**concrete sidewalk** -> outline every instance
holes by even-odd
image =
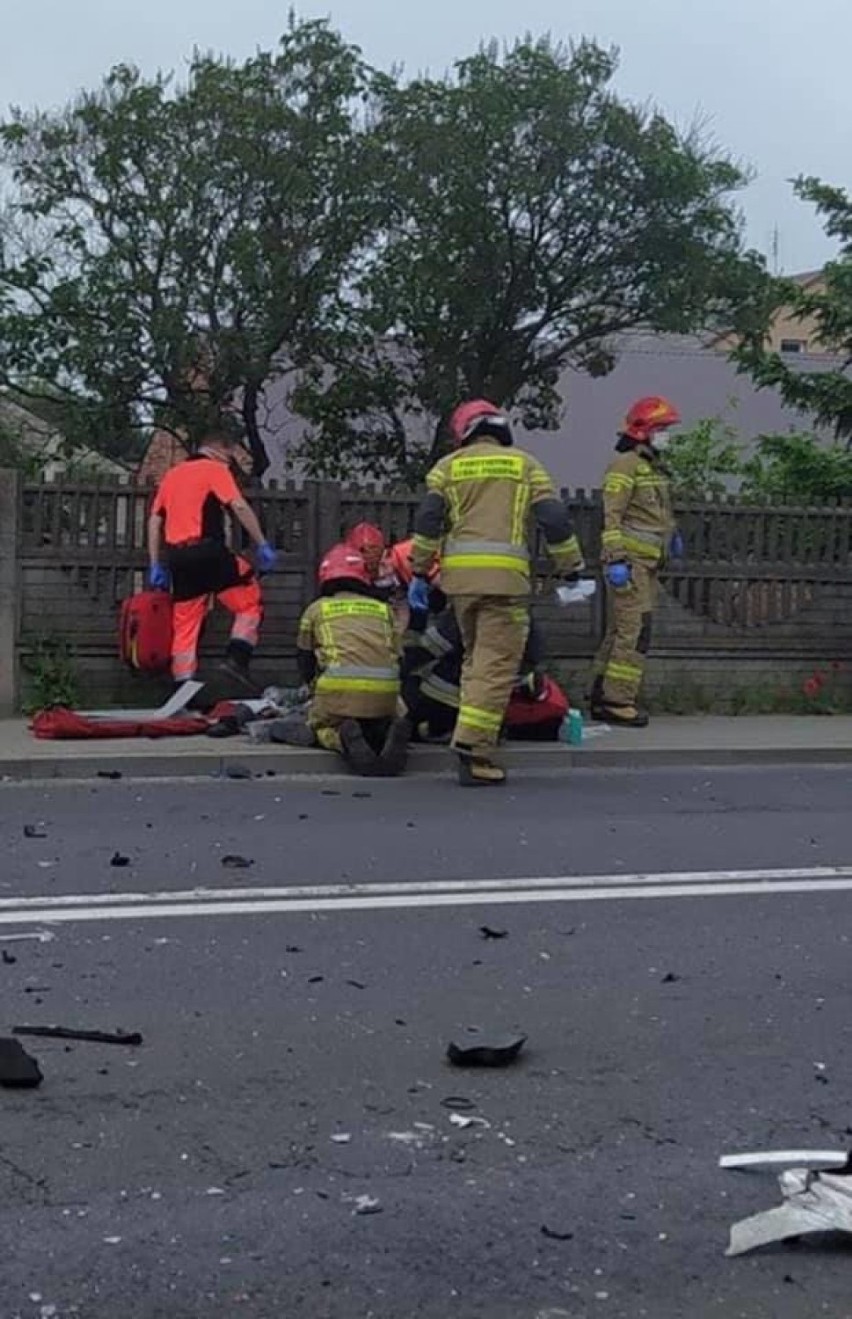
[[[585,767],[638,768],[648,766],[696,765],[813,764],[844,763],[852,760],[852,716],[660,717],[644,731],[606,729],[591,724],[584,746],[577,748],[556,744],[513,744],[506,747],[505,758],[510,768],[525,772],[554,773]],[[325,752],[253,745],[240,736],[224,741],[196,737],[171,739],[64,742],[36,741],[22,721],[0,721],[0,776],[9,782],[61,778],[81,780],[118,774],[138,778],[229,776],[242,768],[254,775],[274,774],[281,776],[327,775],[341,772],[338,760]],[[445,747],[413,747],[409,770],[415,773],[446,773],[451,763]]]

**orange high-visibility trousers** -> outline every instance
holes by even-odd
[[[259,581],[254,578],[211,596],[207,594],[187,600],[173,602],[172,675],[176,682],[186,681],[195,675],[198,665],[198,648],[202,627],[212,601],[218,602],[234,616],[229,640],[253,649],[257,646],[262,618],[262,595]],[[242,571],[252,571],[247,561],[238,559]]]

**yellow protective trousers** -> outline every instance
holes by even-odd
[[[638,700],[651,634],[652,615],[657,595],[657,570],[633,561],[632,566],[632,582],[628,587],[618,590],[607,587],[607,623],[605,635],[594,662],[593,673],[594,680],[593,701],[616,707],[635,707]]]
[[[461,632],[464,654],[461,678],[459,712],[452,745],[486,753],[497,745],[511,693],[522,659],[529,629],[529,604],[525,598],[497,596],[453,596],[451,600]]]

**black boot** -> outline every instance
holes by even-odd
[[[409,743],[411,736],[411,728],[407,719],[399,718],[391,722],[379,759],[379,774],[388,777],[396,777],[403,773],[407,764]]]
[[[590,709],[590,716],[593,721],[604,722],[604,717],[603,713],[604,707],[604,680],[602,676],[596,676],[593,682],[589,697]]]
[[[620,705],[604,704],[600,710],[600,714],[595,716],[600,722],[604,722],[616,727],[643,729],[649,725],[650,720],[648,714],[633,705]]]
[[[238,683],[244,695],[249,694],[256,697],[260,694],[250,675],[250,666],[253,655],[253,649],[248,643],[237,640],[231,640],[228,645],[225,658],[219,670]]]
[[[374,777],[381,772],[381,763],[368,742],[358,722],[353,719],[343,721],[339,727],[338,732],[343,756],[352,772],[361,776]]]

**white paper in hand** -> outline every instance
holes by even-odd
[[[564,584],[557,588],[555,594],[557,602],[562,608],[590,600],[596,593],[597,586],[595,581],[591,579],[582,579],[573,585]]]

